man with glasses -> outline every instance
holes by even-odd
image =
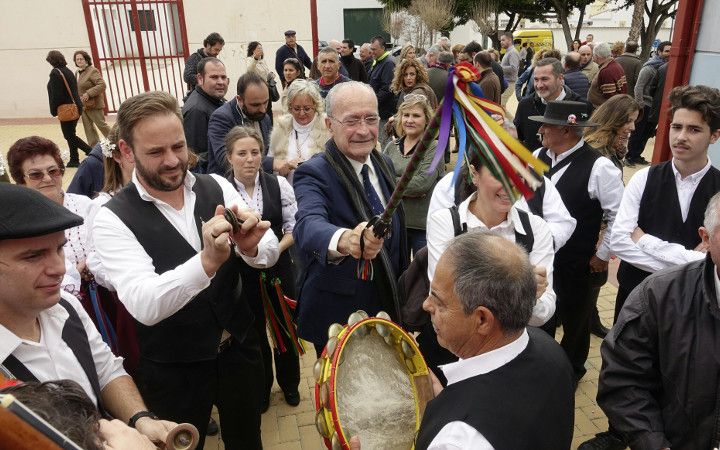
[[[382,213],[395,187],[396,176],[390,160],[375,149],[380,121],[376,96],[371,87],[364,83],[349,81],[335,86],[326,97],[326,123],[331,135],[324,152],[301,164],[294,174],[294,187],[298,205],[297,221],[293,235],[305,267],[298,307],[298,331],[301,338],[313,342],[319,355],[327,340],[327,329],[333,323],[345,323],[352,312],[362,309],[372,316],[381,310],[388,312],[394,319],[398,319],[397,279],[408,264],[409,256],[406,241],[403,210],[399,208],[393,215],[390,236],[379,240],[366,225],[371,218]],[[362,280],[357,274],[364,261],[372,263],[373,276]]]

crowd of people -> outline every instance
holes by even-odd
[[[570,448],[574,429],[574,391],[586,372],[591,333],[604,338],[598,400],[610,423],[609,430],[582,444],[581,449],[711,448],[716,442],[719,364],[713,354],[718,326],[720,174],[708,158],[708,147],[720,138],[720,91],[704,86],[675,86],[669,94],[671,160],[638,170],[624,186],[623,168],[648,163],[640,156],[657,126],[671,44],[663,41],[646,63],[640,60],[633,40],[616,49],[590,36],[567,51],[516,44],[510,32],[498,36],[503,55],[474,41],[453,46],[445,37],[426,50],[407,44],[395,58],[381,35],[358,47],[351,39],[337,40],[310,56],[289,29],[270,69],[259,41],[247,44],[246,72],[238,78],[233,97],[222,54],[225,40],[212,32],[185,65],[186,96],[181,100],[163,92],[145,92],[123,101],[111,127],[103,116],[105,83],[86,51],[74,52],[75,75],[57,50],[47,54],[52,68],[48,85],[51,113],[60,117],[71,158],[64,160],[56,143],[38,135],[20,139],[9,149],[6,168],[15,184],[0,182],[0,374],[23,382],[40,397],[54,390],[86,398],[81,432],[73,422],[55,417],[59,428],[95,449],[110,441],[117,448],[153,448],[176,423],[192,423],[200,433],[199,449],[217,426],[209,416],[216,405],[226,449],[261,449],[261,416],[268,408],[275,378],[288,405],[300,404],[300,337],[322,354],[331,324],[344,323],[354,311],[387,312],[393,320],[412,330],[437,380],[415,442],[418,449]],[[383,213],[445,94],[449,71],[458,63],[475,71],[482,95],[503,108],[514,93],[519,101],[516,112],[491,117],[549,167],[533,197],[514,202],[501,177],[470,144],[458,175],[441,163],[429,171],[438,142],[432,141],[392,218],[386,237],[375,236],[372,219]],[[608,330],[598,316],[596,303],[612,257],[621,259],[613,328]],[[413,297],[402,283],[401,275],[430,287]],[[66,168],[80,165],[67,190],[62,188]],[[359,268],[370,260],[372,276],[361,276]],[[81,117],[88,143],[75,134]],[[277,326],[287,310],[293,318]],[[109,416],[128,424],[100,420]]]

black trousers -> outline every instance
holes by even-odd
[[[617,275],[618,283],[618,289],[615,303],[614,322],[616,322],[622,307],[630,294],[644,279],[652,274],[623,261],[622,260],[619,266]]]
[[[261,432],[261,388],[264,378],[264,371],[258,338],[254,329],[250,329],[246,338],[242,343],[234,339],[230,346],[211,360],[186,363],[159,363],[140,357],[137,384],[148,408],[161,418],[179,423],[184,422],[192,423],[200,432],[200,442],[197,448],[202,450],[213,403],[218,407],[223,440],[226,449],[248,450],[262,449]]]
[[[628,152],[625,159],[631,160],[640,157],[649,139],[653,134],[655,130],[655,124],[647,120],[652,111],[650,106],[644,106],[643,114],[639,121],[637,122],[635,131],[631,135],[628,142]]]
[[[541,328],[554,338],[557,321],[563,326],[563,337],[561,341],[561,345],[568,357],[575,373],[576,380],[580,380],[586,372],[584,365],[588,357],[590,340],[590,318],[600,288],[593,288],[589,268],[589,261],[578,261],[554,266],[553,285],[556,295],[556,314]]]
[[[254,327],[258,336],[260,337],[259,342],[264,368],[264,393],[263,401],[268,401],[273,383],[273,358],[275,365],[275,376],[283,392],[294,392],[298,390],[300,379],[300,371],[299,356],[290,349],[283,353],[272,349],[268,342],[265,319],[256,316],[254,323]]]
[[[92,149],[88,144],[79,137],[76,133],[77,120],[73,120],[75,121],[60,122],[62,133],[68,144],[71,158],[71,161],[79,161],[78,149],[81,149],[87,155]]]

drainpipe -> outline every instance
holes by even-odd
[[[665,82],[654,149],[651,163],[657,163],[671,159],[672,155],[669,144],[669,125],[672,119],[669,115],[670,107],[668,99],[669,92],[673,87],[687,85],[690,78],[695,50],[697,43],[701,17],[703,12],[704,0],[684,0],[679,2],[674,27],[669,64]]]
[[[310,0],[310,9],[311,31],[312,39],[313,55],[317,55],[319,50],[318,45],[319,40],[318,33],[318,25],[317,4],[316,0]]]

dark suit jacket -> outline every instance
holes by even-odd
[[[297,221],[293,234],[305,272],[298,300],[298,332],[301,337],[318,345],[325,345],[328,327],[335,322],[345,324],[350,314],[359,309],[363,309],[372,316],[378,312],[382,306],[394,302],[391,285],[396,289],[398,276],[406,268],[409,257],[402,211],[397,210],[392,219],[392,235],[387,239],[383,251],[373,260],[374,280],[359,280],[356,273],[357,260],[349,256],[336,263],[328,263],[328,245],[334,233],[340,228],[354,229],[361,220],[348,194],[324,153],[320,153],[298,167],[294,175],[294,187],[298,205]],[[375,169],[383,188],[385,198],[389,199],[394,180],[383,179],[382,171]],[[393,263],[393,273],[385,273],[380,260],[384,253]],[[388,165],[392,168],[390,159],[383,155]],[[335,145],[331,139],[327,145]],[[394,317],[394,311],[387,311]]]
[[[245,125],[244,119],[238,110],[237,103],[237,98],[233,99],[225,103],[213,112],[208,123],[207,133],[208,145],[208,156],[207,173],[215,173],[225,177],[230,171],[230,165],[226,158],[225,139],[227,134],[234,126],[241,125]],[[260,122],[260,127],[264,145],[263,169],[268,173],[272,173],[272,169],[274,158],[266,156],[268,150],[270,133],[272,125],[269,115],[266,115]]]

